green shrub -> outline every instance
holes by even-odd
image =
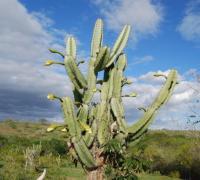
[[[14,120],[10,119],[5,119],[4,122],[10,126],[8,127],[14,128],[12,129],[16,129],[17,128],[16,123]]]
[[[0,148],[2,148],[6,143],[7,145],[8,139],[6,137],[2,136],[0,136]]]
[[[62,140],[57,139],[53,138],[53,139],[47,141],[47,140],[42,141],[42,150],[43,152],[49,154],[47,153],[51,153],[55,155],[65,155],[66,153],[67,152],[68,152],[67,144]]]

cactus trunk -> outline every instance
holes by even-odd
[[[90,170],[92,171],[87,172],[87,180],[103,180],[104,178],[104,171],[102,167],[100,167],[94,170]]]
[[[166,80],[158,95],[151,105],[147,108],[139,108],[145,110],[143,117],[134,124],[130,126],[126,123],[123,105],[122,101],[122,97],[135,97],[137,93],[132,93],[129,95],[122,96],[123,88],[131,82],[123,75],[127,65],[126,55],[122,52],[127,42],[130,31],[130,26],[126,25],[123,29],[112,48],[103,45],[103,21],[98,19],[95,25],[92,38],[90,58],[87,77],[80,70],[76,54],[76,40],[72,37],[68,37],[66,48],[66,54],[50,49],[51,53],[56,53],[60,55],[64,58],[63,62],[48,61],[45,65],[48,66],[55,64],[64,65],[67,73],[71,81],[74,100],[70,97],[66,97],[60,98],[52,94],[47,95],[50,100],[57,99],[61,102],[61,106],[64,116],[65,125],[68,129],[69,136],[68,140],[69,152],[74,162],[79,162],[87,173],[88,180],[99,180],[104,179],[104,168],[109,162],[108,157],[108,153],[112,152],[113,148],[108,146],[112,142],[119,142],[120,152],[124,153],[129,144],[133,145],[137,143],[145,133],[152,122],[159,108],[164,104],[165,104],[171,95],[177,82],[177,71],[173,69],[169,72],[168,76],[164,76]],[[104,74],[103,80],[98,80],[98,75],[101,70]],[[98,102],[95,102],[93,97],[96,92],[100,97]]]

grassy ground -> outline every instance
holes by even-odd
[[[48,124],[37,123],[33,123],[21,122],[19,123],[11,121],[1,122],[0,127],[0,179],[10,179],[14,180],[21,179],[36,179],[45,167],[47,170],[47,179],[55,179],[55,177],[58,179],[64,179],[72,177],[77,179],[84,176],[84,172],[79,168],[75,168],[73,164],[69,163],[70,162],[66,154],[67,149],[66,144],[64,140],[65,136],[65,133],[56,132],[48,133],[46,131]],[[26,148],[34,149],[33,144],[40,146],[39,155],[33,162],[33,166],[28,165],[25,171],[26,159],[24,155]]]
[[[39,176],[45,167],[47,170],[47,175],[46,179],[54,180],[77,179],[85,179],[85,174],[81,167],[75,168],[74,164],[70,163],[69,158],[66,154],[67,147],[64,139],[67,137],[66,133],[57,132],[47,133],[46,130],[49,124],[41,123],[16,122],[7,120],[8,121],[0,122],[0,180],[32,180]],[[200,157],[199,153],[200,149],[200,132],[188,131],[169,131],[164,130],[160,131],[151,131],[135,146],[129,148],[128,151],[129,155],[135,155],[148,162],[148,166],[146,170],[146,174],[139,174],[140,179],[147,180],[161,179],[165,180],[172,179],[169,177],[188,179],[200,179]],[[31,166],[30,162],[26,167],[27,160],[25,157],[25,152],[27,149],[37,151],[34,159]],[[167,176],[159,176],[161,174]],[[33,146],[33,144],[38,146]]]

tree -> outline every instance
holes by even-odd
[[[128,145],[135,143],[144,135],[152,121],[157,111],[169,98],[177,82],[177,71],[172,69],[168,76],[160,74],[155,74],[156,77],[161,76],[167,80],[155,100],[153,102],[147,109],[143,108],[144,114],[142,118],[138,120],[135,124],[128,126],[125,120],[124,111],[122,101],[122,97],[136,97],[135,93],[122,96],[122,88],[131,83],[123,74],[127,64],[126,55],[122,52],[125,46],[131,29],[129,25],[125,25],[111,50],[108,46],[103,46],[103,23],[101,19],[98,19],[95,25],[91,45],[91,55],[89,63],[87,78],[83,75],[79,68],[80,62],[77,62],[76,51],[76,43],[73,37],[68,37],[66,48],[66,55],[56,50],[50,48],[51,53],[56,53],[60,55],[64,58],[64,62],[57,62],[49,59],[44,65],[49,66],[55,64],[63,65],[72,83],[72,89],[74,97],[74,100],[67,96],[62,98],[52,94],[47,95],[49,100],[59,99],[64,115],[65,126],[67,126],[70,136],[68,140],[69,152],[73,157],[75,162],[80,162],[83,168],[86,170],[88,179],[93,180],[97,179],[100,180],[104,178],[104,170],[107,165],[116,166],[115,160],[121,156],[125,152]],[[95,93],[100,93],[100,102],[93,102],[93,97]],[[100,71],[104,73],[103,79],[97,79]],[[56,129],[55,125],[51,130]]]

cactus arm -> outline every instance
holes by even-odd
[[[67,54],[64,59],[65,68],[69,77],[71,81],[77,89],[87,88],[87,83],[84,76],[83,75],[79,69],[78,66],[75,61],[76,55],[76,43],[74,38],[73,37],[69,37],[67,40],[66,48],[66,52]]]
[[[101,48],[99,53],[97,57],[94,65],[95,67],[95,72],[98,72],[104,69],[106,65],[109,60],[110,52],[110,48],[109,48],[105,46],[106,47],[103,47]]]
[[[122,86],[123,76],[123,72],[125,69],[127,62],[127,60],[125,54],[121,54],[118,58],[116,64],[115,72],[114,73],[113,78],[114,76],[113,83],[114,85],[112,97],[114,97],[120,99],[121,99]]]
[[[116,41],[111,52],[111,55],[109,61],[106,65],[106,67],[109,67],[115,60],[123,50],[126,44],[127,43],[131,28],[130,25],[125,25],[122,31]]]
[[[71,69],[66,59],[65,68],[66,72],[67,72],[69,78],[74,86],[74,87],[77,93],[78,91],[78,90],[82,88],[82,87],[79,82],[78,80],[77,82],[77,76],[76,78],[74,74],[73,74]]]
[[[72,137],[76,136],[80,137],[81,135],[81,130],[79,126],[75,115],[74,106],[72,101],[69,97],[65,97],[64,99],[63,97],[62,107],[63,113],[64,111],[64,116],[65,122],[68,126],[70,135]]]
[[[93,103],[93,105],[91,102],[92,106],[89,111],[88,119],[88,123],[91,124],[92,124],[93,120],[96,118],[97,110],[98,107],[100,105],[98,104]]]
[[[169,97],[173,91],[175,86],[177,82],[177,71],[175,70],[171,70],[164,85],[160,91],[157,97],[144,114],[144,116],[134,124],[130,127],[129,126],[128,130],[130,134],[130,137],[136,138],[141,135],[144,131],[145,132],[148,127],[152,122],[155,115],[158,109],[165,103],[166,103]]]
[[[91,45],[91,58],[90,58],[88,74],[87,79],[87,90],[85,91],[83,100],[85,104],[88,104],[91,100],[95,92],[94,93],[94,89],[96,89],[96,82],[97,72],[96,74],[94,65],[97,57],[100,51],[101,45],[102,45],[103,33],[103,23],[101,19],[98,19],[95,24],[94,30],[93,31],[93,35]]]
[[[98,141],[100,145],[103,145],[107,143],[111,136],[109,135],[111,135],[109,129],[110,131],[110,108],[108,105],[106,108],[106,104],[101,104],[100,107],[101,107],[100,110],[102,112],[102,116],[100,121],[99,122],[98,127],[98,131],[97,135]]]
[[[92,144],[94,141],[95,137],[97,133],[97,128],[98,130],[96,119],[94,119],[91,126],[92,129],[92,133],[91,134],[87,132],[85,136],[83,136],[83,138],[88,148],[90,148]]]
[[[92,40],[91,45],[91,57],[97,58],[96,57],[100,50],[101,44],[102,46],[103,34],[103,21],[101,19],[97,19],[96,24],[95,22],[95,27],[94,27]]]
[[[68,58],[67,62],[68,62],[72,72],[76,78],[79,83],[81,84],[82,88],[86,88],[87,86],[87,82],[84,76],[81,72],[74,60],[74,59],[70,57],[71,58]]]
[[[94,94],[94,91],[92,90],[96,89],[96,76],[97,76],[94,69],[95,69],[94,65],[97,57],[100,51],[101,45],[102,45],[103,35],[103,21],[101,19],[97,19],[93,32],[93,35],[91,45],[91,58],[89,64],[89,69],[87,81],[88,85],[88,89],[85,94],[84,97],[84,101],[85,103],[89,103]]]
[[[109,92],[113,92],[112,91],[111,89],[114,87],[111,85],[112,83],[113,76],[112,76],[114,68],[114,66],[112,67],[106,68],[104,72],[104,77],[101,89],[101,96],[100,94],[101,102],[97,113],[98,127],[99,127],[97,135],[98,141],[100,144],[101,145],[105,144],[109,139],[110,137],[110,132],[109,132],[111,121],[111,117],[110,113],[111,113],[110,105],[108,102],[110,101]]]
[[[49,47],[49,51],[52,53],[58,54],[64,58],[65,56],[65,55],[57,50],[50,48]]]
[[[101,61],[101,65],[98,71],[100,71],[106,68],[106,64],[108,63],[110,55],[111,50],[109,46],[106,51],[102,62]]]
[[[87,87],[87,83],[83,75],[79,69],[76,63],[75,63],[73,58],[71,57],[73,56],[65,56],[65,61],[64,59],[65,64],[65,68],[69,77],[71,81],[77,89],[82,89]]]
[[[108,85],[109,81],[108,83],[109,79],[108,81],[109,77],[109,70],[106,70],[104,73],[104,79],[102,83],[101,89],[101,93],[100,98],[101,96],[101,102],[106,101],[108,96],[109,88],[109,83]]]
[[[67,45],[66,50],[67,56],[72,56],[74,60],[75,58],[76,60],[76,42],[74,38],[75,37],[69,37],[67,40]]]
[[[75,150],[78,155],[78,156],[83,164],[88,168],[91,169],[96,167],[97,166],[95,161],[91,153],[87,147],[83,139],[81,138],[73,137],[72,140],[72,142],[74,146]]]
[[[81,84],[80,83],[78,79],[77,81],[77,78],[72,69],[70,65],[70,64],[69,60],[73,58],[70,56],[65,56],[64,63],[66,72],[67,72],[69,78],[74,86],[75,89],[73,89],[77,91],[76,92],[77,94],[78,90],[82,88]]]
[[[113,85],[113,80],[114,66],[112,67],[106,68],[104,71],[104,76],[101,87],[101,92],[100,99],[101,97],[101,102],[105,102],[104,103],[107,101],[108,102],[112,95]]]
[[[94,70],[94,58],[91,58],[89,64],[89,70],[87,80],[87,88],[85,92],[84,93],[83,102],[86,104],[88,104],[91,100],[95,92],[94,89],[96,89],[96,74]]]
[[[122,54],[117,58],[115,66],[112,70],[112,74],[110,75],[109,94],[109,98],[111,98],[110,105],[111,105],[111,109],[114,115],[116,120],[119,127],[119,130],[123,132],[124,133],[126,133],[127,125],[125,121],[124,114],[124,112],[121,98],[121,94],[122,88],[121,89],[123,77],[123,72],[126,66],[126,58],[124,54]]]
[[[108,75],[110,76],[109,79],[109,93],[108,98],[111,99],[112,97],[117,98],[120,100],[121,98],[121,94],[122,90],[121,85],[122,87],[123,74],[124,68],[125,70],[126,62],[126,56],[124,54],[120,54],[116,60],[116,63],[111,70],[110,74]]]
[[[80,104],[77,104],[77,107],[81,106],[79,105],[82,104],[82,100],[83,96],[82,93],[80,93],[78,89],[76,87],[75,88],[73,84],[73,91],[72,89],[73,93],[75,102],[78,102]]]
[[[96,164],[90,152],[81,136],[81,131],[77,121],[75,117],[75,114],[73,105],[72,100],[68,97],[64,97],[63,100],[62,106],[63,108],[65,120],[68,125],[69,129],[69,132],[72,138],[73,139],[71,139],[74,146],[76,152],[82,163],[88,168],[92,168],[96,166]]]
[[[141,135],[134,138],[131,138],[131,140],[128,144],[129,147],[133,147],[137,144],[139,143],[146,133],[147,133],[148,129],[147,128],[145,132],[144,130],[144,132],[140,134]]]
[[[105,55],[108,48],[109,47],[103,46],[105,47],[100,48],[100,50],[95,61],[94,65],[95,69],[100,69],[100,67]]]
[[[138,128],[137,132],[135,127],[134,131],[133,132],[133,128],[129,128],[128,142],[129,141],[133,141],[137,139],[144,134],[147,130],[149,126],[152,122],[157,112],[154,108],[150,108],[150,109],[146,111],[148,112],[145,112],[144,116],[138,121],[146,120],[146,123],[140,126],[142,127]]]
[[[127,125],[124,118],[124,113],[121,105],[118,99],[114,98],[112,98],[111,101],[111,105],[112,111],[116,119],[119,126],[120,131],[124,132],[125,133],[126,133]]]
[[[86,124],[87,123],[88,115],[89,108],[87,104],[82,104],[79,108],[78,114],[77,117],[78,115],[78,120]]]
[[[167,102],[173,91],[175,86],[177,85],[177,71],[173,69],[169,72],[169,73],[167,77],[167,79],[164,86],[162,88],[159,93],[159,94],[154,101],[154,105],[158,108],[160,108],[160,106]]]
[[[121,99],[121,94],[122,90],[121,86],[122,84],[122,80],[123,72],[120,70],[115,70],[114,75],[113,73],[114,80],[113,78],[113,83],[114,87],[113,88],[112,97],[114,97],[120,99]]]
[[[108,95],[109,87],[109,76],[110,70],[108,69],[107,68],[104,72],[104,77],[101,90],[101,96],[100,94],[101,101],[99,105],[97,105],[97,110],[96,115],[98,128],[97,137],[98,141],[100,144],[100,145],[104,144],[105,140],[106,140],[105,137],[104,131],[109,129],[108,128],[107,123],[105,117],[106,119],[108,105],[107,104]]]
[[[113,91],[115,84],[114,86],[114,81],[115,77],[114,76],[116,69],[117,68],[114,68],[110,70],[109,74],[108,89],[108,94],[107,98],[109,101],[112,97],[113,95]]]
[[[96,166],[96,164],[90,152],[81,136],[81,131],[77,121],[75,117],[75,114],[73,105],[72,101],[69,97],[65,97],[66,98],[63,98],[62,108],[63,106],[64,116],[65,120],[68,125],[69,129],[69,132],[72,138],[73,139],[71,139],[74,146],[76,152],[82,163],[88,168],[92,168]]]
[[[127,42],[131,28],[130,25],[125,25],[116,41],[113,47],[112,51],[112,55],[121,53],[121,52],[124,48]]]

